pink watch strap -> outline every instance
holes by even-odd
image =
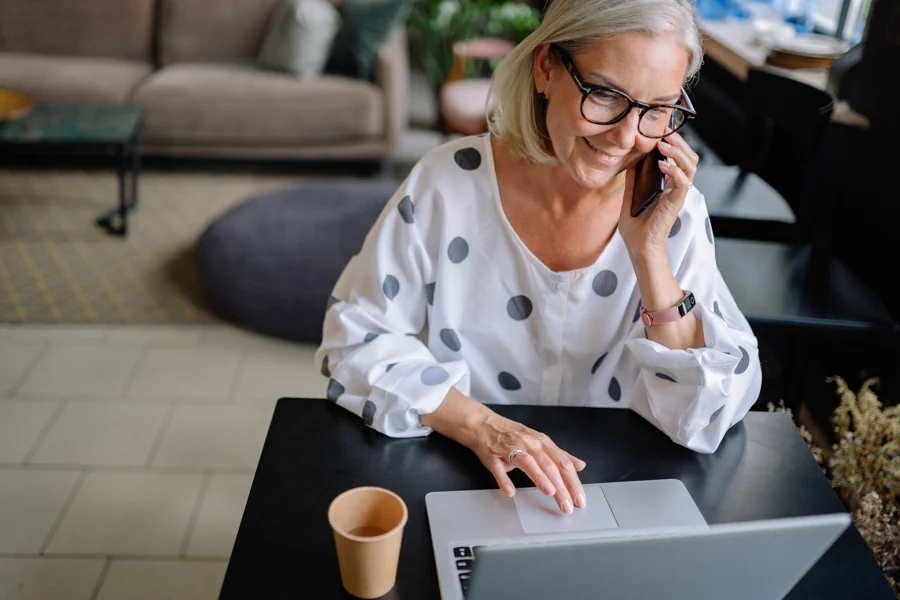
[[[685,296],[674,306],[660,311],[649,312],[642,306],[640,310],[641,318],[645,326],[649,327],[653,325],[672,322],[676,321],[683,317],[692,310],[696,303],[694,296],[691,292],[682,290]]]

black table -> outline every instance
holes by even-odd
[[[325,400],[281,399],[277,405],[242,520],[219,600],[314,598],[320,600],[353,598],[342,589],[327,509],[333,498],[346,489],[364,485],[382,486],[397,492],[409,506],[409,518],[403,539],[397,585],[385,598],[411,600],[439,599],[437,580],[425,506],[425,494],[432,491],[496,488],[494,480],[470,451],[439,435],[413,439],[391,439],[363,426],[359,418]],[[543,431],[589,465],[581,474],[583,483],[669,478],[682,479],[709,524],[830,513],[845,509],[819,469],[790,419],[786,415],[753,412],[731,430],[715,455],[701,455],[679,447],[632,411],[616,409],[498,406],[499,413]],[[851,526],[790,593],[790,600],[896,599],[857,528]],[[510,473],[516,486],[530,485],[521,471]]]
[[[136,208],[138,197],[138,183],[141,163],[140,138],[143,110],[134,106],[110,105],[69,105],[37,104],[27,115],[9,122],[0,122],[0,156],[4,153],[77,151],[111,153],[115,156],[119,187],[118,206],[98,216],[95,222],[111,234],[121,236],[127,235],[127,214]],[[127,178],[130,169],[130,183]]]

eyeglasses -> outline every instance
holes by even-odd
[[[582,117],[594,124],[605,125],[615,124],[623,119],[636,107],[640,109],[638,132],[649,138],[662,138],[675,132],[685,125],[687,121],[696,117],[696,112],[685,90],[681,89],[681,104],[669,105],[652,105],[634,100],[624,93],[613,88],[586,82],[578,71],[569,55],[558,47],[553,46],[561,61],[582,93],[581,111]]]

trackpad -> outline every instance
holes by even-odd
[[[588,506],[583,509],[575,507],[572,515],[563,514],[553,497],[544,495],[538,488],[517,489],[514,499],[522,528],[526,534],[538,534],[589,531],[617,528],[617,523],[599,484],[584,486]]]

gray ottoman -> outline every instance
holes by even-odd
[[[263,334],[296,341],[318,343],[321,339],[323,319],[332,289],[347,262],[357,252],[387,201],[400,185],[397,181],[381,179],[366,180],[336,179],[311,181],[301,187],[281,190],[250,199],[228,211],[208,226],[199,239],[196,249],[196,259],[201,283],[209,300],[222,317]]]

